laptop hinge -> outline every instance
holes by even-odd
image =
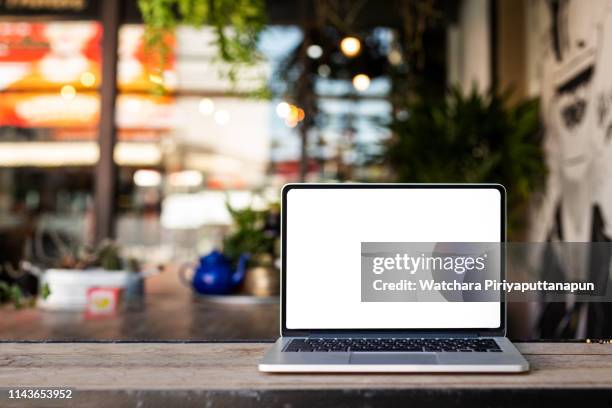
[[[504,331],[492,331],[494,332],[489,331],[488,332],[484,332],[480,333],[477,334],[478,337],[506,337],[506,335]]]
[[[311,336],[312,333],[307,331],[303,332],[293,332],[293,331],[290,333],[283,333],[282,332],[281,337],[307,337]]]

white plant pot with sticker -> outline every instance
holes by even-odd
[[[139,273],[124,271],[112,271],[100,269],[83,270],[69,269],[47,269],[41,274],[40,283],[41,288],[48,284],[50,294],[46,299],[40,298],[36,304],[41,308],[47,310],[84,311],[87,304],[87,293],[90,288],[117,288],[124,289],[126,296],[143,295],[143,276]]]

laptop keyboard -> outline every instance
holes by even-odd
[[[502,352],[499,346],[494,339],[478,338],[444,338],[440,339],[426,338],[417,339],[413,338],[368,338],[350,339],[344,338],[340,339],[330,338],[305,338],[305,339],[293,339],[283,351],[288,352],[409,352]]]

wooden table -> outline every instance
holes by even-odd
[[[590,406],[610,406],[612,402],[612,344],[556,343],[519,343],[519,347],[533,366],[529,374],[344,374],[338,375],[316,374],[264,374],[257,371],[257,363],[270,344],[262,343],[0,343],[0,387],[60,387],[74,389],[73,406],[203,406],[205,401],[211,406],[397,406],[430,406],[434,407],[483,406],[495,407]],[[10,400],[5,388],[0,399],[0,406],[25,406],[24,401]],[[58,406],[57,401],[35,401],[44,406]]]
[[[122,305],[122,309],[116,316],[88,319],[82,312],[58,311],[47,311],[36,308],[24,308],[16,311],[11,305],[0,306],[0,341],[112,341],[116,340],[133,341],[164,341],[171,340],[194,341],[247,340],[253,341],[272,340],[279,336],[279,303],[265,304],[226,304],[208,301],[193,295],[190,290],[182,285],[174,271],[170,271],[150,278],[146,282],[147,295],[140,301],[135,301]]]

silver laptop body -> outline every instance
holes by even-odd
[[[446,305],[415,302],[363,303],[356,292],[360,283],[355,280],[360,271],[346,270],[337,266],[331,271],[324,266],[334,262],[328,260],[338,257],[351,257],[350,263],[359,268],[354,256],[358,241],[369,238],[367,228],[371,229],[372,241],[386,240],[385,231],[394,239],[431,238],[430,231],[412,232],[430,216],[432,228],[454,223],[459,228],[472,217],[473,228],[465,233],[467,243],[481,237],[505,243],[506,227],[506,191],[500,184],[288,184],[282,190],[282,231],[281,336],[264,356],[258,367],[261,372],[522,372],[529,371],[529,364],[516,348],[506,337],[506,305],[504,301],[495,303],[459,302]],[[349,284],[324,285],[334,270],[352,279]],[[441,230],[440,240],[457,241],[454,230]],[[453,313],[460,308],[469,312],[461,312],[453,317]],[[395,315],[404,322],[396,325]],[[457,321],[467,324],[466,328],[457,325]],[[395,327],[379,327],[387,324]],[[478,234],[481,223],[482,234]]]

